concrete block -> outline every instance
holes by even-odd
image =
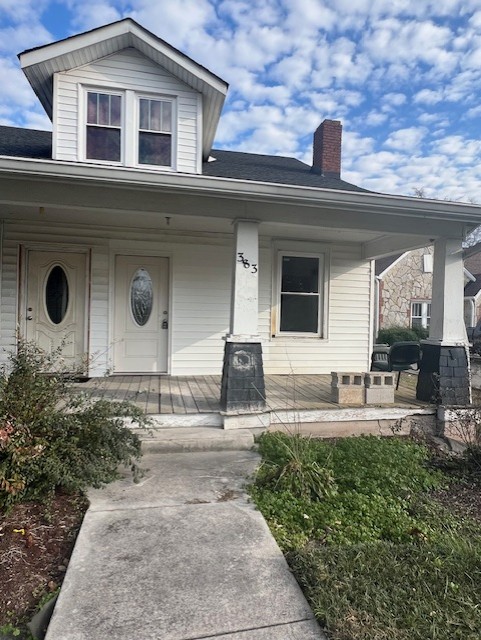
[[[333,402],[340,404],[364,404],[364,374],[357,372],[331,372],[331,398]]]
[[[394,403],[395,373],[391,372],[370,372],[365,374],[364,378],[365,392],[365,400],[366,404],[387,404]]]

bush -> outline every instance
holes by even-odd
[[[34,344],[21,341],[15,354],[9,355],[10,366],[0,371],[0,508],[6,508],[16,502],[34,499],[45,499],[59,487],[67,491],[84,490],[89,487],[99,487],[117,478],[119,463],[129,465],[135,478],[140,472],[135,462],[141,455],[139,437],[124,425],[124,417],[142,426],[146,421],[140,409],[130,403],[95,400],[71,388],[71,377],[61,370],[51,373],[55,363],[55,356],[49,356]]]
[[[387,344],[391,345],[396,342],[409,341],[418,341],[424,338],[420,336],[420,331],[426,332],[426,330],[421,328],[416,329],[416,330],[400,326],[391,327],[379,330],[377,340],[377,344]]]

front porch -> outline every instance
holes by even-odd
[[[430,420],[435,413],[435,407],[416,400],[416,374],[404,372],[393,404],[377,405],[338,405],[331,400],[331,375],[266,375],[266,412],[240,416],[240,424],[228,426],[220,407],[221,375],[193,376],[122,375],[99,379],[92,378],[86,382],[77,384],[78,389],[97,398],[133,402],[152,418],[155,427],[206,426],[230,428],[235,426],[267,428],[271,425],[288,425],[328,423],[340,424],[369,423],[385,424],[415,416]]]

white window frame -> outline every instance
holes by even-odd
[[[135,92],[135,131],[134,154],[134,165],[140,168],[153,168],[166,171],[175,171],[177,164],[177,155],[176,151],[177,145],[177,102],[174,96],[170,96],[161,94],[152,94],[141,92]],[[167,102],[171,104],[172,113],[171,130],[170,134],[171,138],[171,165],[152,165],[139,162],[139,144],[140,122],[140,99],[155,100],[162,102]],[[156,133],[166,133],[164,132],[153,132]]]
[[[167,172],[177,172],[177,140],[178,118],[177,100],[175,95],[141,92],[129,89],[123,90],[99,85],[79,84],[78,140],[79,148],[79,158],[84,162],[106,166],[128,167]],[[121,97],[121,162],[87,158],[87,104],[89,92],[100,93],[110,95],[116,95]],[[172,106],[171,159],[171,166],[142,164],[138,162],[139,130],[139,102],[140,98],[170,102]]]
[[[421,327],[425,329],[429,328],[431,317],[431,300],[421,299],[423,300],[413,299],[410,304],[410,328],[413,328],[413,318],[421,318]],[[415,304],[421,305],[421,315],[413,315],[413,308]],[[428,308],[430,312],[428,315]]]
[[[79,102],[83,107],[79,110],[79,141],[81,148],[81,154],[82,158],[85,162],[111,166],[125,166],[125,153],[126,139],[125,141],[126,102],[125,91],[119,90],[114,90],[104,87],[82,85],[81,98]],[[87,127],[90,126],[87,121],[88,115],[88,93],[96,93],[110,95],[120,96],[121,100],[120,148],[120,161],[95,159],[87,157]]]
[[[274,337],[284,337],[326,339],[327,300],[327,271],[328,257],[327,252],[320,252],[300,251],[293,249],[279,249],[276,254],[276,276],[274,280],[275,310],[276,321]],[[319,272],[318,290],[317,294],[298,294],[301,295],[318,295],[318,326],[316,332],[301,332],[281,331],[280,327],[281,319],[282,272],[283,257],[295,257],[318,258]]]

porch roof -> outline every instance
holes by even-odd
[[[264,174],[259,173],[259,180],[154,171],[136,168],[102,166],[53,160],[0,155],[0,218],[36,219],[40,207],[45,220],[57,222],[76,220],[81,223],[132,226],[139,228],[164,228],[166,217],[173,220],[177,229],[232,233],[231,221],[249,218],[262,224],[261,233],[275,237],[293,237],[314,240],[353,242],[361,246],[361,257],[368,260],[425,246],[442,237],[461,239],[481,223],[481,207],[471,204],[431,200],[341,189],[262,181]],[[290,173],[298,161],[287,159],[295,164],[284,168]]]

